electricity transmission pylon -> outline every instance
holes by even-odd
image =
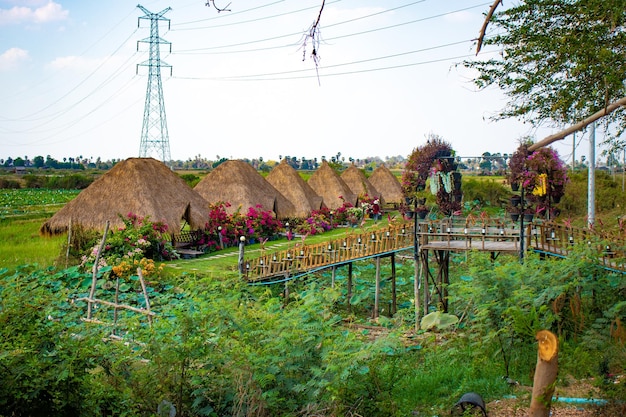
[[[168,44],[171,52],[171,43],[159,37],[159,21],[167,21],[169,29],[170,20],[162,16],[172,9],[167,8],[158,13],[152,13],[142,6],[137,5],[146,15],[138,18],[138,27],[142,19],[150,19],[150,36],[137,42],[137,50],[140,42],[149,43],[149,59],[137,65],[137,73],[139,66],[147,66],[149,71],[145,103],[139,155],[143,157],[155,156],[168,165],[171,160],[169,140],[161,77],[161,67],[169,67],[172,72],[172,66],[160,60],[160,44]]]

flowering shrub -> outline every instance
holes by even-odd
[[[220,249],[220,234],[223,247],[237,245],[241,236],[245,236],[248,241],[252,239],[266,239],[276,236],[283,227],[282,222],[275,217],[272,211],[263,210],[261,205],[249,208],[246,215],[242,215],[239,210],[230,215],[225,211],[231,204],[222,202],[209,205],[209,222],[206,223],[203,232],[203,237],[200,242],[207,251],[214,251]]]
[[[313,211],[307,219],[300,221],[295,221],[294,231],[298,234],[303,235],[313,235],[323,233],[332,229],[333,227],[330,218],[330,211],[327,207],[322,209]]]
[[[167,226],[161,222],[151,222],[148,216],[141,217],[129,212],[126,217],[119,215],[125,225],[117,230],[110,231],[108,235],[102,252],[99,257],[99,267],[110,266],[114,277],[132,276],[137,267],[141,267],[145,276],[159,273],[162,267],[155,267],[154,260],[165,260],[178,258],[167,235]],[[88,254],[82,256],[81,266],[85,268],[94,263],[99,249],[99,243],[91,248]]]
[[[333,211],[333,224],[341,224],[347,222],[347,214],[348,216],[347,210],[352,207],[354,207],[354,205],[344,199],[346,198],[342,196],[337,197],[342,201],[342,205],[338,208]]]
[[[275,217],[272,211],[263,211],[261,205],[257,205],[256,207],[249,207],[246,219],[246,228],[249,237],[257,239],[273,237],[283,228],[282,222]]]
[[[347,214],[346,219],[349,224],[353,225],[357,224],[362,220],[364,215],[364,211],[363,208],[359,207],[351,207],[347,209]]]
[[[371,197],[366,193],[359,196],[360,207],[363,209],[363,213],[371,217],[375,215],[381,214],[380,203],[380,197]]]

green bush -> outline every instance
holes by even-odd
[[[4,178],[0,178],[0,189],[17,189],[21,188],[21,186],[19,182],[11,179]]]
[[[626,193],[622,192],[621,177],[619,183],[613,180],[610,174],[602,171],[596,171],[596,197],[595,195],[596,209],[599,212],[604,212],[619,209],[623,211],[626,206]],[[587,171],[573,173],[570,177],[570,182],[566,185],[565,194],[559,205],[566,216],[584,216],[587,212],[588,176]]]
[[[23,176],[26,184],[26,188],[37,188],[60,189],[83,189],[88,187],[93,181],[92,177],[82,174],[74,174],[58,176],[46,176],[30,174]]]
[[[503,185],[501,180],[485,179],[479,180],[470,178],[463,181],[463,199],[467,202],[479,202],[482,207],[488,206],[504,208],[508,202],[511,193],[509,188]]]
[[[200,181],[200,177],[193,174],[183,174],[179,176],[192,188],[196,186],[199,182]]]
[[[5,270],[0,271],[0,381],[0,415],[11,416],[60,416],[105,415],[104,410],[121,412],[128,407],[122,404],[124,398],[118,395],[112,395],[115,390],[113,386],[107,387],[106,399],[94,397],[93,372],[97,372],[111,355],[107,347],[102,345],[102,334],[93,334],[80,320],[80,310],[71,305],[68,298],[70,294],[65,281],[71,279],[80,279],[81,275],[76,272],[53,274],[29,268],[22,268],[12,274]]]
[[[619,338],[614,337],[614,329],[626,320],[626,285],[621,274],[608,271],[602,268],[595,252],[585,244],[574,249],[574,254],[563,259],[543,258],[529,254],[522,263],[493,261],[481,256],[472,257],[469,275],[449,287],[459,312],[468,309],[466,324],[472,342],[482,353],[491,351],[497,357],[504,375],[513,377],[528,385],[533,384],[528,378],[532,370],[536,353],[535,333],[541,329],[546,329],[555,333],[560,341],[563,353],[560,359],[560,376],[603,376],[598,372],[600,359],[608,356],[608,363],[623,364],[626,359],[626,352]],[[583,345],[588,353],[579,361],[575,353]],[[610,372],[623,372],[622,365],[614,366]]]

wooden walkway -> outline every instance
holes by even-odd
[[[495,256],[500,253],[520,253],[520,226],[509,222],[503,223],[493,221],[487,224],[466,225],[461,222],[445,219],[440,221],[419,222],[417,231],[418,245],[414,246],[414,225],[409,222],[372,231],[350,233],[344,237],[313,245],[297,243],[290,249],[264,253],[260,256],[245,260],[242,273],[250,283],[263,283],[290,280],[311,272],[364,259],[387,256],[398,252],[417,249],[422,254],[428,255],[428,251],[460,252],[465,251],[486,251]],[[596,247],[600,264],[608,269],[626,273],[626,245],[624,241],[609,241],[585,229],[578,229],[550,223],[531,223],[524,226],[524,249],[555,256],[565,257],[569,255],[575,243],[585,242]]]
[[[261,282],[293,279],[311,272],[368,258],[387,256],[413,247],[413,227],[409,223],[366,232],[356,233],[350,233],[344,237],[313,245],[294,243],[294,247],[286,250],[266,253],[252,259],[245,260],[243,273],[249,282]]]

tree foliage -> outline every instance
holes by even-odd
[[[626,0],[527,0],[509,8],[503,9],[494,14],[490,22],[491,33],[484,39],[484,44],[500,48],[501,56],[486,60],[465,61],[464,65],[479,71],[474,83],[479,87],[498,86],[509,98],[508,104],[493,118],[518,118],[536,125],[548,122],[559,124],[571,124],[603,108],[626,95]],[[625,110],[621,108],[602,119],[608,125],[618,127],[616,137],[626,128]]]

